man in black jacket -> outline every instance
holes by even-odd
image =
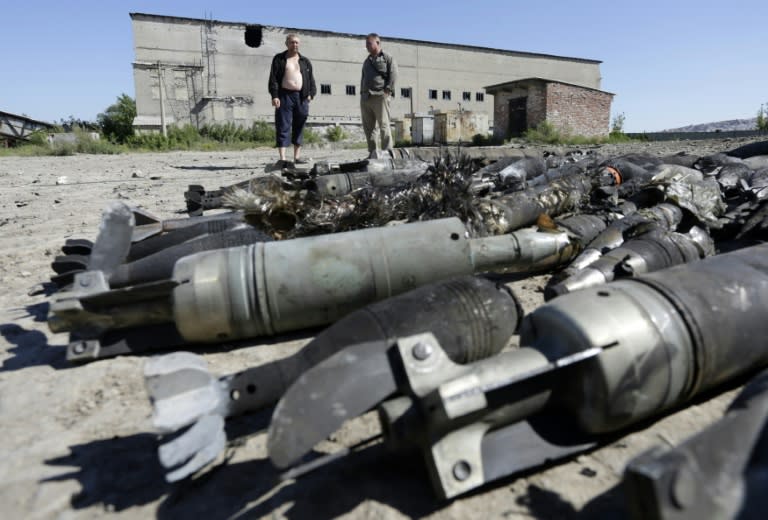
[[[300,151],[303,138],[303,131],[309,112],[309,102],[316,96],[316,86],[311,63],[309,59],[299,53],[300,38],[295,34],[291,33],[286,36],[285,42],[287,50],[274,56],[271,67],[268,87],[275,111],[276,144],[279,151],[279,158],[278,167],[283,168],[289,166],[286,160],[286,149],[290,142],[294,147],[294,164],[307,163],[300,156]]]

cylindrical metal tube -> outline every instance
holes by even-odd
[[[179,259],[174,270],[174,279],[179,282],[173,293],[175,322],[180,332],[187,340],[204,342],[256,336],[326,324],[366,304],[406,291],[433,281],[475,272],[469,241],[462,221],[452,218],[390,227],[378,228],[274,242],[202,253]]]
[[[167,279],[171,277],[176,262],[182,257],[205,251],[240,246],[260,242],[268,242],[272,240],[270,236],[246,224],[242,224],[241,228],[207,235],[169,247],[129,263],[119,265],[109,277],[109,283],[112,288],[138,284]]]
[[[614,431],[688,400],[696,394],[741,374],[768,364],[768,351],[763,344],[768,328],[765,311],[768,306],[768,245],[760,245],[651,274],[573,293],[559,298],[529,315],[521,327],[521,344],[545,350],[553,357],[596,347],[613,346],[597,357],[583,363],[571,377],[562,377],[556,393],[563,406],[574,414],[584,431],[595,434]]]
[[[307,183],[308,188],[326,196],[340,196],[345,195],[359,188],[392,186],[405,182],[412,182],[427,171],[428,164],[417,161],[408,161],[416,164],[406,164],[397,169],[387,169],[382,167],[378,169],[371,169],[370,165],[367,171],[350,172],[319,176]]]
[[[126,261],[131,262],[184,242],[206,235],[210,235],[227,231],[244,223],[242,213],[232,213],[229,218],[223,218],[195,217],[187,219],[191,221],[190,225],[182,227],[173,227],[161,234],[151,236],[138,242],[133,242]]]
[[[696,234],[696,238],[706,238],[709,242],[703,247],[692,237],[685,234],[660,230],[656,230],[644,234],[626,242],[622,246],[608,252],[561,282],[548,286],[544,295],[548,299],[567,293],[605,283],[621,277],[634,276],[697,260],[714,250],[711,240],[707,235]]]
[[[473,262],[478,272],[529,272],[540,271],[560,265],[571,259],[575,251],[567,234],[563,232],[559,233],[540,232],[529,229],[524,229],[508,234],[470,240]],[[517,261],[510,262],[513,254]]]
[[[493,234],[501,234],[534,224],[541,213],[553,217],[570,210],[577,209],[588,196],[592,190],[592,180],[585,176],[570,176],[553,181],[547,185],[516,192],[491,199],[481,199],[475,202],[476,207]]]
[[[228,416],[259,409],[277,401],[287,389],[302,373],[346,346],[364,342],[387,340],[431,330],[446,349],[446,353],[454,362],[463,364],[489,357],[501,351],[516,331],[522,315],[520,304],[509,290],[481,277],[465,276],[423,286],[394,297],[370,304],[347,315],[325,329],[294,355],[229,376],[223,383],[230,398],[227,412]]]
[[[599,233],[577,257],[564,270],[552,277],[545,291],[545,299],[549,300],[557,295],[570,292],[565,283],[570,283],[581,288],[605,283],[607,280],[599,270],[586,272],[586,268],[599,260],[606,253],[620,247],[624,242],[626,232],[638,226],[651,224],[658,228],[673,231],[683,218],[682,210],[676,204],[662,203],[652,207],[632,212],[625,217],[617,219]],[[574,278],[581,278],[585,283],[576,282]]]

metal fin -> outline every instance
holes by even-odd
[[[89,261],[88,270],[99,270],[109,274],[127,258],[130,248],[133,229],[135,224],[134,215],[129,207],[120,201],[111,201],[103,211],[98,235],[91,252]]]
[[[209,372],[206,361],[200,356],[187,352],[176,352],[171,354],[149,358],[144,367],[145,384],[154,409],[153,416],[153,425],[162,432],[175,431],[196,421],[202,417],[220,410],[226,401],[226,397],[219,383],[218,378]]]
[[[222,416],[215,414],[205,416],[199,420],[188,430],[178,437],[160,446],[158,450],[159,460],[164,467],[170,470],[166,475],[166,481],[173,482],[180,480],[196,472],[217,458],[226,446],[226,435],[224,429],[224,420]]]
[[[313,448],[319,442],[338,429],[346,420],[354,418],[371,409],[398,389],[386,351],[392,343],[385,341],[373,341],[353,345],[333,355],[306,372],[290,387],[276,407],[269,429],[267,442],[270,458],[276,467],[285,468],[294,463]]]

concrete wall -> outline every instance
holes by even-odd
[[[134,77],[139,127],[150,128],[160,124],[160,97],[163,96],[166,123],[202,125],[207,123],[232,121],[247,126],[256,120],[274,120],[267,87],[270,63],[274,55],[284,50],[285,35],[293,31],[301,37],[301,52],[312,60],[318,87],[318,98],[311,103],[310,123],[359,124],[359,86],[362,62],[366,56],[364,35],[347,34],[261,25],[262,43],[258,48],[245,45],[246,24],[131,13],[135,52]],[[394,56],[399,66],[399,78],[392,106],[393,118],[401,118],[405,113],[457,109],[460,102],[463,110],[488,113],[492,125],[493,96],[486,94],[483,86],[532,76],[545,77],[594,88],[600,88],[599,61],[403,39],[382,38],[382,48]],[[400,93],[404,89],[411,88],[412,99],[404,98]],[[331,94],[320,94],[321,85],[330,85]],[[354,88],[355,95],[347,95],[347,85]],[[443,98],[443,91],[450,92],[450,100]],[[436,91],[437,99],[430,99],[430,91]],[[470,100],[464,100],[464,92],[469,93]]]
[[[480,134],[487,137],[488,121],[488,114],[484,112],[474,112],[454,110],[436,113],[434,119],[434,136],[435,142],[444,144],[448,143],[467,142],[471,142],[474,135]]]

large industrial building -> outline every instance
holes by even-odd
[[[137,129],[158,130],[164,125],[202,125],[229,122],[249,126],[256,120],[273,121],[274,114],[267,88],[270,65],[274,55],[285,50],[285,36],[292,31],[301,37],[300,52],[312,60],[319,94],[311,106],[309,124],[320,125],[340,124],[360,125],[359,98],[361,66],[366,56],[365,35],[243,23],[131,13],[135,55],[133,64],[137,113],[134,125]],[[399,78],[392,106],[392,117],[396,120],[409,114],[438,113],[456,110],[487,115],[490,132],[494,125],[494,99],[485,88],[528,78],[538,78],[593,90],[601,88],[600,61],[480,47],[388,37],[382,34],[382,47],[398,62]],[[605,113],[605,134],[609,116]]]

